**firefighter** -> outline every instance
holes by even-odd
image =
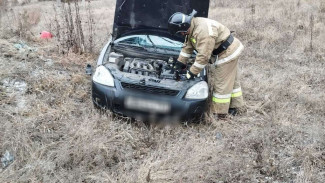
[[[222,119],[227,118],[227,114],[236,115],[239,108],[243,107],[244,103],[239,79],[238,64],[238,59],[244,47],[240,41],[232,36],[229,29],[217,21],[206,18],[198,17],[194,17],[197,13],[194,9],[193,12],[188,15],[178,12],[172,15],[169,19],[168,24],[168,28],[171,34],[175,35],[178,34],[185,36],[185,43],[175,64],[175,70],[179,72],[187,68],[187,62],[195,49],[197,52],[195,62],[187,71],[186,78],[189,80],[195,78],[209,63],[213,64],[210,70],[210,84],[213,88],[212,101],[212,112]]]

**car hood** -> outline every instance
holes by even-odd
[[[170,16],[176,12],[181,12],[186,14],[190,14],[194,8],[198,12],[197,17],[207,17],[209,8],[209,0],[148,0],[117,0],[116,3],[115,15],[113,29],[113,39],[117,39],[125,34],[132,34],[132,32],[136,32],[149,30],[164,34],[168,32],[168,21]]]

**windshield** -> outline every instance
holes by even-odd
[[[180,52],[183,44],[181,42],[177,41],[164,37],[152,35],[134,35],[130,36],[126,36],[118,39],[113,43],[116,44],[125,44],[133,46],[138,46],[146,48],[164,49],[168,49],[168,50]]]

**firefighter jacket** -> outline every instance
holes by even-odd
[[[194,63],[189,70],[196,75],[200,73],[203,68],[207,65],[214,49],[217,49],[221,44],[224,41],[229,37],[230,33],[229,29],[223,25],[216,21],[206,18],[196,17],[192,19],[189,34],[186,39],[178,59],[181,63],[187,64],[188,59],[190,58],[194,50],[198,51],[197,52],[196,59]]]

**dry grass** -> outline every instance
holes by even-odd
[[[212,2],[210,17],[218,20],[237,32],[236,35],[246,47],[241,59],[242,83],[248,108],[247,113],[227,121],[218,121],[210,120],[210,123],[161,127],[147,126],[139,122],[131,123],[126,119],[112,119],[111,114],[95,110],[90,99],[90,79],[84,73],[85,63],[92,62],[92,57],[71,54],[67,56],[58,56],[49,45],[55,44],[55,40],[45,43],[37,41],[28,45],[39,49],[35,52],[19,50],[13,47],[18,37],[0,39],[0,157],[7,150],[14,155],[15,161],[5,169],[0,169],[0,182],[325,182],[325,92],[325,76],[324,72],[325,50],[325,24],[324,3],[319,0],[312,3],[305,0],[246,1],[222,1]],[[112,23],[113,1],[92,1],[92,6],[97,9],[94,13],[96,24],[96,39],[107,36],[107,31]],[[31,28],[31,32],[36,33],[43,29],[49,16],[45,11],[51,11],[51,2],[42,2],[15,7],[19,10],[43,6],[42,15],[39,23]],[[27,88],[19,87],[21,82],[26,82]]]
[[[54,40],[51,42],[52,46],[56,46],[59,48],[55,48],[58,52],[62,50],[63,44],[67,44],[66,42],[71,41],[65,38],[67,34],[66,26],[67,22],[66,19],[71,17],[75,27],[72,34],[75,35],[78,31],[76,27],[76,17],[74,1],[71,1],[71,13],[66,17],[68,13],[67,8],[68,4],[61,5],[61,7],[57,7],[56,3],[52,1],[53,2],[34,2],[23,5],[15,6],[6,9],[0,17],[0,23],[4,24],[0,28],[1,33],[0,38],[8,39],[15,36],[19,36],[23,39],[26,39],[30,41],[37,41],[38,36],[43,30],[50,31],[54,36]],[[110,1],[91,1],[84,3],[79,2],[79,6],[81,21],[81,25],[84,30],[85,44],[85,49],[89,50],[97,54],[110,37],[111,29],[113,22],[115,5],[115,1],[108,0]],[[35,21],[36,15],[42,16],[39,21]],[[93,30],[92,35],[88,30]],[[7,0],[3,0],[2,1],[7,2]],[[60,27],[57,27],[59,23]],[[51,43],[47,43],[48,46]],[[96,23],[91,24],[92,22]]]

